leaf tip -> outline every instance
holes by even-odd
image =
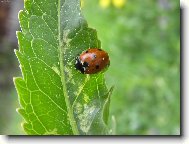
[[[103,96],[103,98],[108,99],[109,99],[113,91],[114,87],[115,86],[111,86],[107,93]]]
[[[14,52],[16,56],[18,56],[18,52],[20,52],[16,49],[14,49]]]
[[[15,55],[17,51],[17,50],[18,49],[14,49]]]
[[[20,10],[18,13],[18,17],[19,19],[19,15],[24,12],[24,10]]]
[[[16,31],[16,35],[18,39],[18,36],[21,31]]]
[[[13,77],[13,81],[15,85],[16,79],[19,77]]]
[[[20,109],[21,108],[16,108],[16,112],[19,113]]]
[[[109,90],[109,95],[111,95],[115,87],[116,86],[111,86],[111,88]]]
[[[25,116],[25,112],[23,108],[17,108],[16,111],[18,113],[24,116]]]
[[[24,80],[20,77],[13,77],[13,82],[16,87],[16,83],[22,80]]]
[[[21,10],[18,12],[18,18],[20,21],[21,14],[25,11]]]

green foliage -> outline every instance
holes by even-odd
[[[109,132],[107,125],[109,105],[111,90],[108,92],[105,82],[103,73],[92,75],[84,75],[74,69],[75,58],[78,54],[90,47],[95,47],[100,48],[100,42],[97,37],[97,33],[94,29],[88,28],[87,23],[81,14],[79,0],[54,0],[56,1],[48,0],[27,0],[25,3],[25,9],[19,13],[19,18],[22,32],[17,32],[18,42],[19,40],[19,51],[15,51],[19,60],[23,78],[19,77],[14,79],[15,84],[19,98],[21,108],[18,109],[19,113],[23,116],[25,121],[23,125],[25,132],[34,135],[44,135],[55,134],[59,135],[98,134],[108,134]]]
[[[149,0],[127,0],[124,7],[119,9],[111,5],[106,8],[102,8],[97,1],[84,0],[84,5],[83,10],[90,26],[97,28],[99,37],[102,41],[102,47],[109,52],[111,60],[111,65],[106,74],[107,78],[107,84],[115,86],[114,92],[111,97],[110,114],[115,116],[117,124],[117,134],[137,135],[156,134],[164,135],[173,134],[180,134],[180,68],[180,5],[179,1],[167,1],[159,0],[155,1]]]

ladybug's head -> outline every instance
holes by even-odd
[[[79,57],[80,56],[76,57],[75,66],[75,68],[81,72],[83,75],[85,71],[88,66],[88,63],[86,62],[82,62]]]

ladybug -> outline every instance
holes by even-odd
[[[75,68],[81,72],[83,74],[95,74],[103,70],[109,66],[110,65],[110,61],[109,58],[108,53],[102,50],[103,49],[95,48],[89,48],[89,49],[81,53],[80,56],[76,57]]]

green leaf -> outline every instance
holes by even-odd
[[[89,28],[81,13],[79,0],[43,0],[25,0],[25,9],[19,13],[19,18],[22,31],[17,33],[19,45],[19,51],[15,51],[20,63],[20,67],[22,72],[23,78],[14,78],[14,82],[18,93],[21,108],[17,109],[24,119],[23,128],[27,134],[38,135],[38,134],[43,135],[53,134],[62,135],[78,135],[109,134],[109,131],[107,127],[109,111],[109,106],[110,96],[112,89],[108,92],[103,73],[88,75],[82,74],[74,69],[75,57],[83,51],[89,48],[101,48],[100,41],[98,40],[96,30]]]

